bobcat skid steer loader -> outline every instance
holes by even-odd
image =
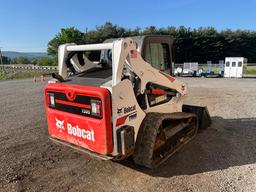
[[[187,88],[185,84],[161,70],[147,62],[141,57],[142,46],[131,38],[121,38],[107,43],[83,45],[67,44],[60,46],[58,55],[59,73],[53,74],[53,78],[47,85],[45,89],[45,103],[49,134],[52,141],[69,146],[98,158],[105,159],[121,160],[133,155],[134,163],[150,168],[155,168],[173,154],[196,135],[198,128],[205,128],[209,126],[211,120],[208,113],[207,108],[185,105],[181,102],[187,93]],[[168,56],[169,53],[163,53]]]

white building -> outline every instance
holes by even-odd
[[[226,57],[225,60],[224,77],[242,77],[244,72],[246,69],[247,63],[247,59],[243,57]]]

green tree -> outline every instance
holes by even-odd
[[[205,64],[208,59],[214,62],[218,62],[218,60],[222,60],[228,56],[240,56],[247,57],[250,62],[256,62],[256,31],[238,30],[235,31],[229,30],[218,31],[212,27],[192,29],[181,26],[177,28],[171,26],[159,28],[152,26],[147,27],[143,30],[138,27],[134,29],[127,29],[113,24],[107,21],[106,23],[84,33],[74,28],[61,29],[61,31],[48,43],[48,53],[54,56],[57,56],[58,45],[66,43],[75,43],[80,44],[84,43],[88,44],[93,43],[101,43],[105,40],[111,38],[145,35],[171,35],[174,39],[174,61],[178,63],[193,61]]]
[[[3,64],[10,64],[11,60],[11,59],[5,56],[2,56],[2,60]],[[1,61],[0,60],[0,62],[1,62]]]
[[[40,57],[42,58],[38,58],[36,62],[37,65],[46,66],[52,66],[57,65],[57,58],[49,57]]]
[[[146,27],[143,31],[142,33],[145,35],[154,35],[159,34],[159,30],[154,26],[148,26],[150,27]]]
[[[73,27],[68,28],[64,29],[62,27],[61,31],[48,43],[48,48],[47,50],[48,54],[55,56],[57,55],[57,53],[59,45],[67,43],[72,43],[81,44],[85,41],[83,41],[84,34],[77,29]]]
[[[11,63],[14,64],[32,64],[32,60],[30,58],[26,57],[19,57],[12,59]]]
[[[123,37],[129,36],[130,31],[126,29],[113,24],[109,22],[107,22],[103,25],[99,26],[97,26],[95,30],[93,30],[89,31],[84,34],[84,42],[87,43],[101,43],[105,40],[110,38],[114,38]]]

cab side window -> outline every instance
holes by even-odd
[[[169,68],[170,68],[171,65],[170,52],[168,44],[162,43],[148,43],[145,48],[145,61],[149,63],[155,68],[163,71]]]

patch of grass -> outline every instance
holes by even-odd
[[[16,79],[33,78],[34,76],[36,77],[40,77],[43,73],[42,72],[34,71],[25,71],[9,72],[5,72],[0,70],[0,80],[11,80]],[[46,75],[48,74],[43,74],[45,75]]]
[[[246,71],[246,72],[244,73],[249,74],[255,75],[256,73],[256,66],[247,66]]]
[[[219,74],[219,68],[214,66],[211,68],[212,73],[213,71],[214,73],[215,74]],[[207,66],[203,66],[202,68],[204,72],[208,72],[208,70]],[[199,68],[200,70],[200,67]]]

